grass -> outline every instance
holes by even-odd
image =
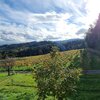
[[[32,74],[26,73],[28,74],[18,74],[10,76],[7,76],[7,73],[1,73],[0,76],[0,100],[37,100],[37,96],[36,95],[37,91],[35,82],[33,78]],[[71,100],[100,100],[100,75],[85,75],[81,76],[77,91],[78,91],[77,96],[73,97],[73,99]],[[47,100],[53,100],[50,96]]]
[[[100,75],[96,74],[97,75],[86,75],[82,76],[80,80],[80,84],[78,86],[78,93],[77,97],[73,98],[76,100],[100,100]]]
[[[11,76],[7,76],[7,73],[0,73],[0,100],[37,100],[37,96],[36,95],[37,93],[36,84],[31,73],[16,74]],[[71,100],[100,100],[100,75],[85,75],[81,76],[80,82],[79,82],[77,90],[78,91],[77,96],[73,97],[73,99]],[[42,62],[43,61],[48,61],[50,58],[49,54],[45,55],[36,56],[28,57],[18,58],[15,60],[16,66],[12,68],[15,70],[21,70],[24,71],[33,69],[29,66]],[[70,63],[71,59],[72,59],[73,55],[79,54],[80,53],[79,50],[70,50],[72,51],[61,52],[61,57],[65,58],[64,59],[64,62],[66,62]],[[54,99],[50,97],[46,100],[52,100]],[[93,69],[100,69],[99,67],[97,67]],[[2,68],[0,68],[0,70],[5,70]],[[92,69],[94,68],[89,68]]]
[[[6,73],[2,73],[1,75],[0,73],[0,100],[36,100],[36,95],[37,91],[36,93],[36,87],[35,89],[36,83],[35,85],[34,79],[33,79],[31,74],[18,74],[11,76],[7,76],[7,75]]]

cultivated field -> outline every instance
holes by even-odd
[[[7,73],[1,71],[3,70],[5,71],[5,67],[4,69],[2,67],[0,70],[1,70],[0,77],[0,100],[37,100],[37,91],[36,84],[34,80],[32,70],[35,65],[42,62],[47,61],[51,58],[50,57],[48,53],[47,55],[43,55],[30,57],[18,58],[15,59],[15,64],[16,64],[13,68],[14,71],[23,71],[23,73],[15,73],[14,75],[8,76],[7,77]],[[93,75],[93,74],[91,75],[82,75],[80,79],[80,82],[78,83],[77,92],[76,96],[71,99],[72,100],[100,100],[100,75],[98,74]],[[67,62],[67,65],[71,63],[70,62],[75,56],[80,54],[80,51],[78,50],[73,50],[69,51],[63,52],[60,53],[62,58],[63,58],[62,62]],[[54,100],[52,99],[54,98],[50,97],[46,100]],[[76,60],[76,64],[74,60],[74,65],[75,63],[77,66],[77,59],[74,59]],[[30,72],[24,72],[26,71],[32,71]]]
[[[28,73],[24,74],[18,74],[11,76],[7,76],[7,74],[5,73],[1,73],[0,76],[0,100],[37,100],[36,90],[37,92],[37,90],[35,82],[31,73],[29,75]],[[78,96],[72,97],[72,100],[100,100],[100,75],[83,75],[80,80],[80,82],[77,89],[78,90],[77,95]],[[50,96],[47,100],[53,100]]]
[[[46,55],[33,56],[29,57],[15,58],[13,61],[13,65],[14,65],[12,69],[16,71],[19,71],[17,70],[22,71],[28,71],[32,70],[35,65],[43,62],[48,62],[46,61],[50,60],[50,54],[46,54]],[[75,56],[80,54],[80,51],[78,50],[69,50],[71,51],[60,52],[60,56],[62,60],[62,62],[67,63],[69,64],[70,62]],[[0,61],[0,67],[1,65],[0,70],[1,71],[5,71],[6,69],[7,68],[1,66],[5,66],[5,65],[4,61]]]

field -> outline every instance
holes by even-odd
[[[13,75],[9,76],[7,76],[7,72],[1,72],[6,69],[0,68],[1,71],[0,76],[0,100],[37,100],[37,91],[36,84],[34,80],[32,72],[24,72],[27,71],[31,71],[35,64],[36,64],[40,63],[44,61],[48,61],[50,58],[49,54],[45,55],[43,55],[30,57],[18,58],[15,59],[15,64],[16,64],[13,68],[13,70],[18,71],[23,71],[23,73],[17,73]],[[77,88],[77,92],[76,96],[72,97],[72,99],[70,100],[100,100],[100,75],[96,74],[92,75],[83,75],[80,77],[80,81]],[[72,50],[70,51],[62,52],[60,53],[62,58],[64,58],[64,62],[70,63],[71,59],[76,55],[78,54],[79,56],[80,51],[78,50]],[[47,97],[49,98],[45,100],[53,100],[53,98],[51,97]]]
[[[36,86],[36,85],[34,81],[33,77],[31,73],[29,74],[30,73],[22,74],[18,74],[11,76],[7,76],[7,74],[5,73],[1,73],[0,76],[0,100],[37,100],[37,94],[36,96],[37,90],[35,86]],[[78,86],[78,87],[77,91],[78,89],[77,95],[71,100],[100,100],[100,75],[84,75],[82,76],[81,77],[80,82]],[[47,100],[53,100],[53,99],[49,97]]]
[[[18,58],[15,60],[15,64],[18,65],[30,65],[28,66],[39,63],[43,61],[48,61],[50,58],[49,54],[45,54],[45,55],[34,56],[28,57]],[[79,56],[80,52],[79,50],[69,50],[71,51],[60,52],[60,56],[66,60],[68,60],[68,61],[72,59],[73,55],[74,55],[78,54]]]
[[[32,70],[32,68],[35,64],[39,64],[39,63],[48,61],[50,58],[50,54],[46,54],[44,55],[35,56],[27,57],[15,58],[12,62],[14,63],[13,70],[18,71],[28,71]],[[65,64],[66,62],[70,63],[70,62],[75,55],[79,55],[80,53],[80,51],[78,50],[69,50],[71,51],[60,52],[60,57],[64,60],[62,60]],[[1,59],[0,64],[0,66],[5,66],[4,60],[3,62]],[[0,71],[4,71],[7,69],[4,67],[0,67]]]
[[[7,76],[7,75],[6,73],[2,73],[1,75],[0,73],[0,100],[35,100],[36,95],[36,91],[34,79],[33,79],[31,74],[18,74],[11,76]]]

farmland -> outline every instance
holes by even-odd
[[[13,70],[18,71],[18,70],[21,71],[29,71],[33,69],[33,66],[42,62],[47,62],[50,58],[50,54],[46,54],[44,55],[34,56],[26,57],[22,57],[16,58],[14,59],[14,63]],[[74,56],[81,54],[80,53],[80,51],[78,50],[69,50],[71,51],[60,52],[60,57],[61,57],[63,62],[66,63],[70,63],[70,62]],[[0,71],[4,71],[7,70],[3,67],[1,67],[0,70]],[[1,61],[0,64],[0,66],[5,66],[4,64],[5,63]]]
[[[15,64],[16,64],[13,68],[13,70],[18,71],[23,71],[23,73],[16,73],[13,75],[9,76],[8,77],[6,72],[1,72],[0,75],[0,100],[37,100],[38,96],[37,97],[37,92],[36,83],[33,77],[33,72],[31,71],[35,65],[45,61],[48,61],[50,58],[49,54],[45,55],[35,56],[30,57],[18,58],[15,59]],[[80,78],[80,80],[77,87],[77,91],[75,96],[71,97],[71,100],[99,100],[100,98],[100,79],[100,75],[96,74],[94,74],[89,75],[82,75]],[[78,50],[70,50],[72,51],[61,52],[60,54],[63,59],[63,61],[67,63],[68,66],[70,62],[73,58],[73,57],[80,54],[80,51]],[[51,97],[49,97],[45,100],[52,100],[55,98]],[[0,71],[5,70],[1,68]],[[26,71],[30,71],[28,73],[24,72]],[[75,63],[74,63],[74,64],[78,65]]]
[[[6,69],[5,67],[1,67],[0,80],[0,99],[3,100],[14,100],[12,99],[17,100],[37,100],[37,91],[36,84],[33,77],[33,73],[32,71],[35,65],[40,64],[42,62],[47,62],[50,58],[49,54],[46,55],[35,56],[31,57],[17,58],[14,59],[14,66],[12,67],[13,71],[15,71],[15,74],[10,76],[7,75]],[[62,62],[65,62],[65,65],[67,61],[68,62],[70,63],[71,60],[73,56],[73,55],[77,55],[78,54],[79,56],[79,51],[77,50],[74,50],[66,52],[61,52],[60,55],[61,59],[62,57]],[[52,100],[52,97],[49,97],[48,100]],[[24,71],[28,71],[28,73],[26,72]],[[18,73],[16,73],[17,70]],[[21,73],[18,72],[22,71],[21,72]],[[2,61],[1,64],[2,66]]]
[[[0,76],[0,100],[37,100],[37,94],[36,96],[37,91],[35,82],[33,78],[32,74],[27,73],[25,74],[18,74],[11,76],[7,76],[7,74],[5,73],[1,73]],[[100,80],[100,75],[85,75],[81,76],[80,82],[77,89],[78,90],[77,95],[78,96],[72,97],[72,100],[99,100],[100,98],[100,82],[99,78]],[[47,100],[53,100],[50,96]]]

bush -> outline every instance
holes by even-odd
[[[35,79],[37,84],[38,94],[38,99],[40,100],[44,100],[49,96],[53,96],[55,99],[60,100],[66,99],[74,94],[76,90],[76,85],[79,79],[80,74],[81,70],[76,68],[73,68],[65,67],[60,58],[60,55],[57,48],[55,47],[53,47],[51,53],[50,52],[51,58],[51,60],[50,61],[46,63],[47,62],[39,64],[36,68],[35,66],[34,73]]]

